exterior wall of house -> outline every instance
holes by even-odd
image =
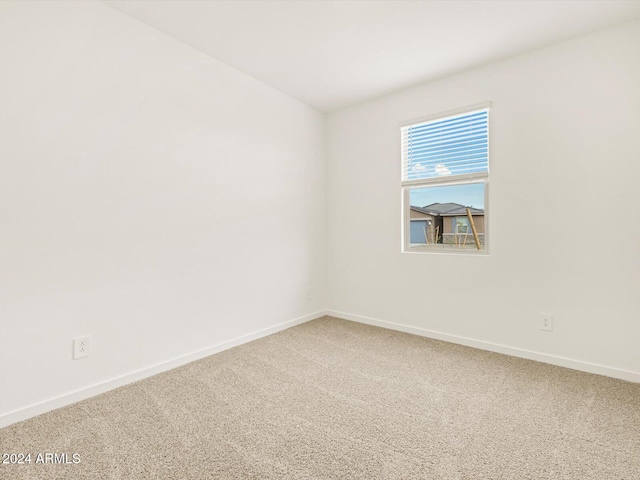
[[[443,220],[443,234],[452,233],[454,232],[454,227],[453,229],[454,223],[453,217],[445,217]]]
[[[433,216],[418,211],[410,210],[410,219],[432,220],[433,220]]]
[[[442,242],[444,244],[456,244],[464,239],[464,235],[458,235],[456,239],[455,228],[455,216],[445,217],[444,216]],[[472,215],[481,246],[485,245],[484,237],[484,215]],[[466,244],[473,245],[474,243],[473,235],[470,228],[470,230],[465,242]]]
[[[455,217],[444,217],[443,228],[443,234],[455,234]],[[484,215],[473,215],[473,220],[478,234],[484,234]]]
[[[476,229],[478,234],[484,234],[485,230],[484,225],[484,215],[473,215],[473,218]]]
[[[455,216],[445,217],[436,217],[418,211],[410,210],[410,219],[412,223],[410,231],[411,239],[411,243],[425,243],[423,234],[420,226],[415,223],[432,220],[432,227],[429,227],[429,234],[431,239],[435,238],[435,232],[436,226],[439,226],[438,230],[440,231],[438,243],[451,244],[457,244],[461,238],[456,238],[455,231]],[[473,215],[473,218],[479,238],[481,244],[484,245],[484,215]],[[470,230],[468,240],[470,244],[473,242],[472,234]],[[431,228],[435,229],[432,232]]]

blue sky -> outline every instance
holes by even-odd
[[[442,186],[417,188],[410,190],[410,204],[413,206],[423,207],[436,202],[443,203],[452,202],[477,208],[484,209],[484,183],[474,183],[473,184]]]

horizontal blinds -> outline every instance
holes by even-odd
[[[402,177],[404,181],[428,179],[458,175],[481,173],[488,171],[488,109],[483,109],[455,116],[402,127]]]

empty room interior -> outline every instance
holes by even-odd
[[[0,0],[0,479],[211,479],[640,480],[640,187],[640,1],[352,0],[182,0]]]

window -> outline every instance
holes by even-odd
[[[470,223],[469,218],[467,217],[456,216],[455,218],[456,226],[455,233],[460,234],[467,234],[469,233]]]
[[[403,251],[486,252],[488,247],[487,207],[489,175],[489,105],[480,106],[401,127],[402,158],[403,224]]]

